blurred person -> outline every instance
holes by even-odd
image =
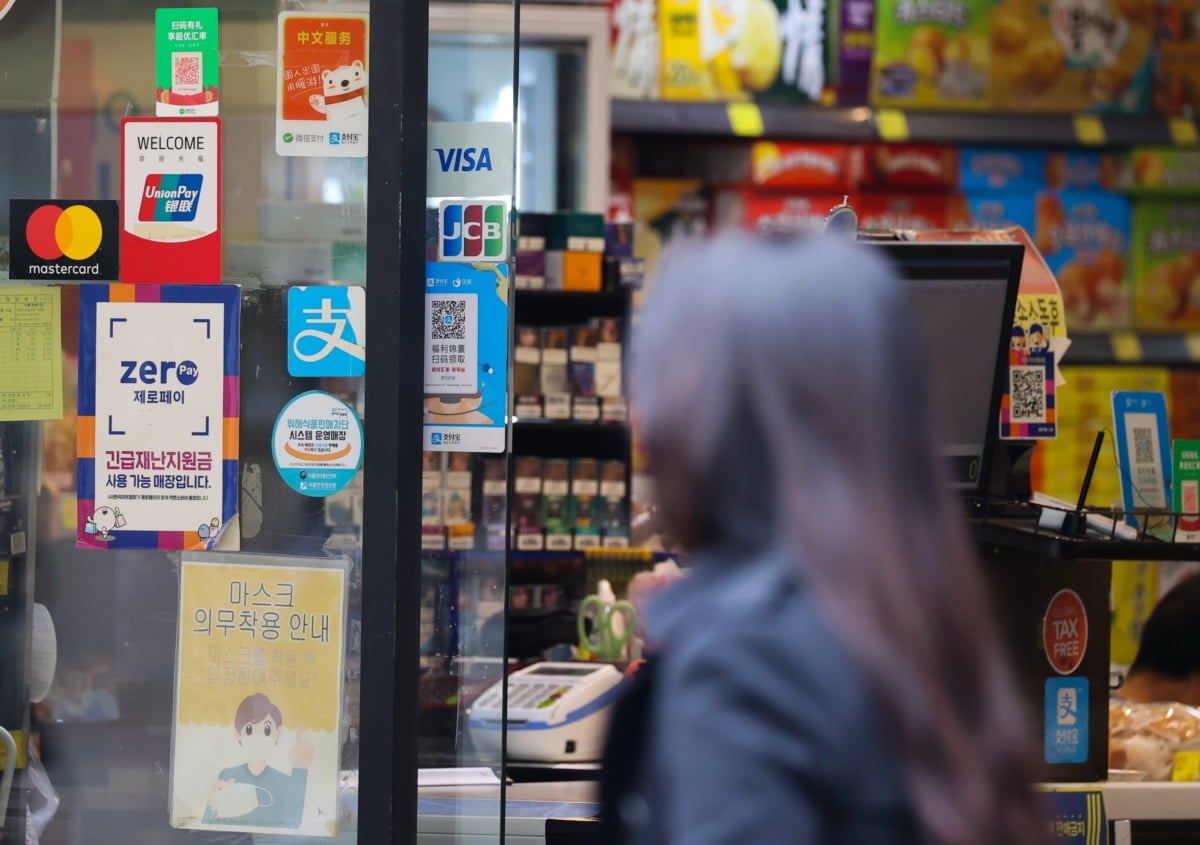
[[[1046,839],[1027,722],[1000,645],[959,502],[944,483],[923,371],[924,351],[901,290],[883,258],[867,247],[822,240],[786,243],[735,237],[689,247],[666,262],[638,326],[633,348],[634,405],[658,492],[658,518],[692,556],[691,574],[651,603],[648,638],[656,653],[637,673],[613,716],[602,781],[602,814],[608,842],[642,845],[822,845],[894,843],[938,845],[1031,845]]]
[[[1159,600],[1144,624],[1137,654],[1124,683],[1117,692],[1120,697],[1135,703],[1178,702],[1200,708],[1200,575],[1192,575],[1179,582]]]

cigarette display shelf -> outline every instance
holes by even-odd
[[[598,460],[617,460],[628,461],[631,451],[631,430],[629,424],[612,422],[587,422],[568,420],[520,419],[512,425],[513,437],[512,450],[514,455],[536,455],[547,458],[594,458]]]
[[[1200,561],[1200,543],[1174,542],[1154,536],[1144,526],[1169,525],[1178,514],[1147,514],[1136,511],[1140,522],[1136,539],[1122,539],[1112,532],[1104,536],[1077,537],[1038,527],[1036,519],[981,518],[973,521],[973,528],[978,547],[985,556],[991,551],[1009,550],[1043,559],[1078,561]],[[1124,516],[1116,512],[1089,508],[1087,513],[1123,522]]]
[[[783,106],[742,103],[612,100],[610,125],[615,132],[654,134],[761,137],[781,139],[848,141],[902,141],[1015,146],[1075,146],[1194,145],[1200,142],[1195,121],[1157,116],[1117,116],[1082,114],[1024,114],[988,112],[905,111],[864,107]]]
[[[1153,333],[1128,330],[1115,330],[1107,332],[1076,332],[1071,335],[1072,345],[1064,361],[1065,365],[1088,364],[1098,365],[1111,364],[1136,364],[1170,366],[1200,365],[1200,333]]]
[[[616,318],[625,319],[628,315],[629,295],[627,291],[607,292],[587,292],[521,289],[514,292],[514,311],[516,324],[543,325],[566,325],[582,323],[594,318]]]

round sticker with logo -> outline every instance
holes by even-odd
[[[321,391],[309,391],[294,398],[282,409],[275,423],[272,438],[274,462],[282,478],[291,488],[304,495],[318,497],[333,495],[349,484],[361,467],[363,448],[363,432],[361,423],[353,409],[340,399]]]
[[[1048,605],[1043,622],[1043,640],[1047,658],[1056,672],[1062,675],[1069,675],[1079,668],[1086,652],[1088,633],[1088,622],[1086,609],[1080,596],[1071,589],[1062,589],[1055,594]]]

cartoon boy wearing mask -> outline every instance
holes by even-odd
[[[207,824],[233,823],[251,826],[298,827],[302,821],[308,775],[314,752],[311,743],[305,739],[303,727],[298,728],[290,752],[291,774],[286,774],[267,765],[267,761],[279,742],[282,720],[280,709],[263,693],[255,693],[245,698],[238,707],[234,725],[246,760],[244,764],[223,769],[211,789],[203,820]]]

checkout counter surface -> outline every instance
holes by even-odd
[[[418,793],[418,844],[423,845],[496,845],[500,786],[439,786],[421,788]],[[508,785],[506,796],[505,845],[526,845],[547,842],[547,825],[563,819],[594,819],[599,812],[598,785],[595,781],[562,781],[551,783],[529,783]]]

